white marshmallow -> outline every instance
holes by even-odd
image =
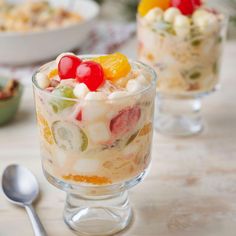
[[[89,125],[88,130],[89,136],[91,140],[95,143],[98,143],[105,142],[109,141],[110,137],[110,132],[106,124],[102,122],[96,122],[98,123],[91,124]]]
[[[150,83],[149,82],[145,77],[144,75],[140,74],[136,79],[136,81],[140,82],[141,84],[146,86]]]
[[[127,91],[132,93],[135,92],[142,90],[144,86],[138,81],[134,79],[130,79],[132,80],[129,80],[126,86],[126,89],[129,90]]]
[[[76,163],[74,169],[77,172],[85,174],[90,174],[94,173],[98,170],[100,165],[100,161],[95,159],[90,159],[86,158],[88,159],[79,159]]]
[[[88,92],[86,96],[85,95],[85,100],[87,100],[87,101],[83,109],[83,119],[88,121],[92,121],[97,119],[106,114],[108,110],[108,107],[106,101],[102,101],[105,100],[107,98],[106,94],[102,92]],[[93,102],[90,102],[91,101]]]
[[[41,89],[45,89],[46,88],[50,85],[50,81],[47,76],[47,75],[41,72],[40,72],[36,74],[36,80],[38,85]]]
[[[192,18],[194,25],[196,21],[200,18],[202,17],[200,16],[203,16],[209,13],[207,11],[203,9],[198,9],[200,10],[197,10],[193,13]]]
[[[83,120],[88,121],[93,121],[103,116],[105,116],[108,111],[108,107],[106,103],[102,102],[93,102],[91,103],[86,103],[86,104],[83,109]]]
[[[81,99],[85,97],[89,92],[90,91],[87,86],[83,83],[77,83],[75,87],[74,88],[73,92],[76,97]]]
[[[129,96],[130,94],[129,92],[125,91],[118,91],[110,94],[108,98],[109,98],[112,104],[116,109],[113,109],[113,111],[109,110],[109,112],[107,112],[106,116],[108,119],[112,119],[117,113],[118,112],[117,109],[119,110],[123,109],[123,108],[128,106],[132,107],[133,106],[135,102],[135,98],[131,97],[133,96]],[[128,96],[130,97],[127,97]]]
[[[173,23],[176,17],[176,16],[181,15],[181,14],[180,10],[174,7],[170,7],[172,8],[168,8],[164,13],[164,20],[169,23]]]
[[[126,96],[129,94],[125,91],[118,91],[114,92],[110,94],[109,93],[108,99],[112,99],[121,98]]]
[[[189,18],[183,15],[177,15],[175,18],[174,23],[174,27],[176,34],[180,37],[184,37],[188,35],[190,31],[190,22]]]
[[[97,101],[101,100],[105,100],[107,97],[105,93],[101,92],[88,92],[85,98],[85,100],[99,100]]]
[[[62,57],[67,55],[71,55],[75,56],[75,54],[70,52],[64,52],[66,53],[61,53],[56,59],[56,65],[58,65]]]
[[[154,8],[148,12],[145,16],[144,19],[145,19],[147,23],[152,23],[158,21],[160,21],[162,19],[163,13],[162,9],[158,8]]]
[[[197,12],[195,16],[193,19],[195,25],[198,26],[201,32],[204,33],[208,32],[210,30],[215,30],[217,28],[218,24],[217,17],[213,14],[202,10],[200,13],[200,9],[197,15]]]

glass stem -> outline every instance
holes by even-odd
[[[201,115],[201,102],[200,98],[185,98],[173,97],[163,96],[159,95],[161,96],[157,96],[156,101],[155,127],[158,132],[169,135],[178,136],[186,136],[193,135],[200,132],[203,127]]]

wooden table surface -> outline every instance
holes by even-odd
[[[204,99],[203,113],[206,124],[203,133],[195,137],[179,139],[165,137],[155,134],[152,156],[153,161],[150,173],[143,183],[130,190],[130,198],[135,214],[133,222],[129,229],[118,235],[132,236],[236,236],[236,230],[236,68],[236,43],[231,42],[226,45],[223,62],[222,81],[222,89]],[[65,193],[50,185],[44,177],[41,168],[38,142],[31,87],[26,87],[22,104],[14,123],[0,128],[0,174],[8,164],[19,163],[29,168],[37,176],[41,190],[41,197],[36,207],[38,213],[47,231],[50,236],[67,236],[74,235],[66,226],[61,218],[65,199]],[[29,236],[33,235],[32,229],[25,211],[7,202],[1,190],[0,195],[0,236]],[[132,56],[135,45],[132,41],[121,50]]]

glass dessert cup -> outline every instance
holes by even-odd
[[[161,25],[161,29],[156,28],[152,25],[148,25],[141,16],[137,16],[138,24],[138,50],[139,60],[152,66],[155,70],[158,76],[157,89],[158,102],[156,102],[155,129],[160,133],[173,136],[187,136],[199,133],[203,128],[203,120],[201,114],[201,106],[202,98],[214,91],[219,87],[219,78],[222,50],[225,39],[227,26],[227,20],[225,17],[214,27],[210,27],[203,34],[197,26],[191,25],[190,32],[186,37],[181,37],[175,33],[168,23]]]
[[[53,185],[67,193],[66,203],[64,210],[64,222],[79,235],[111,235],[122,230],[129,225],[132,217],[132,211],[129,203],[127,190],[141,182],[146,174],[149,165],[152,139],[154,104],[156,88],[156,74],[150,67],[138,62],[131,61],[131,66],[140,69],[142,75],[150,81],[150,85],[142,90],[121,98],[98,100],[84,100],[74,99],[57,96],[39,88],[36,81],[36,75],[33,76],[33,82],[37,119],[40,132],[40,148],[44,173],[48,181]],[[128,129],[118,137],[109,136],[111,127],[116,122],[111,118],[118,114],[118,119],[125,114],[129,114],[130,120]],[[73,119],[74,115],[79,109],[83,109],[83,119],[78,122]],[[43,66],[37,73],[50,67],[54,61]],[[91,121],[97,114],[96,123]],[[115,124],[119,126],[121,120]],[[97,142],[102,137],[103,141]],[[63,107],[63,111],[59,111]]]

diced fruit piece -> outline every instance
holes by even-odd
[[[175,19],[176,16],[181,14],[180,10],[178,8],[172,7],[168,9],[167,9],[164,14],[164,20],[169,23],[173,23]]]
[[[135,92],[142,90],[144,87],[142,83],[137,80],[133,79],[129,80],[126,86],[126,89],[130,92],[132,93]]]
[[[163,12],[160,8],[154,8],[152,9],[145,15],[145,19],[148,23],[152,23],[157,21],[161,21],[162,20]]]
[[[202,76],[202,67],[196,66],[194,67],[193,67],[187,71],[185,71],[185,75],[184,75],[186,79],[188,79],[194,81],[200,79]]]
[[[57,88],[53,91],[55,92],[54,95],[59,96],[62,98],[64,97],[67,98],[75,98],[73,91],[73,88],[68,86],[61,86]]]
[[[45,89],[46,91],[51,92],[54,90],[54,87],[49,87]]]
[[[110,80],[114,82],[119,79],[126,76],[131,70],[131,67],[128,60],[126,56],[120,53],[116,53],[108,55],[104,56],[101,56],[93,59],[93,60],[101,65],[104,71],[104,76],[105,74],[106,79]]]
[[[89,128],[88,126],[88,131],[90,139],[95,143],[104,143],[110,140],[110,132],[106,124],[102,122],[96,122],[98,123],[90,124]]]
[[[170,4],[170,0],[141,0],[141,1],[138,7],[138,11],[141,16],[145,16],[150,10],[156,7],[163,9],[161,10],[166,10],[169,6]]]
[[[76,116],[76,120],[81,121],[82,121],[82,111],[79,111],[77,115]]]
[[[171,0],[171,6],[174,7],[178,8],[182,13],[182,14],[186,15],[190,15],[193,14],[194,11],[201,6],[201,1],[199,0]]]
[[[76,98],[74,95],[73,90],[74,89],[68,86],[61,86],[57,88],[51,93],[56,97],[57,96],[59,97],[57,98],[53,98],[50,102],[50,103],[52,106],[54,112],[57,113],[69,107],[74,105],[75,103],[75,101],[68,100],[65,98]]]
[[[189,75],[189,79],[194,80],[199,79],[201,77],[201,73],[197,71]]]
[[[110,125],[110,129],[113,135],[117,136],[118,135],[122,135],[131,130],[134,129],[138,122],[140,118],[141,114],[141,109],[137,106],[135,106],[131,108],[127,108],[119,112],[119,114],[111,120]]]
[[[45,88],[49,87],[50,83],[50,81],[47,76],[46,74],[40,72],[36,74],[36,79],[38,86],[42,89],[47,89]]]
[[[52,133],[47,121],[38,111],[37,114],[37,119],[40,125],[43,135],[44,139],[50,144],[53,144],[54,142]]]
[[[199,39],[195,39],[191,42],[192,46],[197,47],[200,45],[201,45],[202,41]]]
[[[48,75],[48,77],[50,80],[54,77],[58,75],[58,69],[57,68],[52,70],[51,70]]]
[[[85,97],[89,91],[88,87],[83,83],[80,83],[76,84],[76,85],[73,91],[75,96],[76,96],[76,97],[81,99]]]
[[[160,21],[156,23],[155,26],[156,29],[161,31],[165,31],[169,33],[173,34],[173,25],[167,22],[163,21]],[[154,55],[150,52],[148,53],[147,53],[146,57],[147,55],[147,57],[150,61],[154,61],[155,59]]]
[[[142,129],[140,131],[138,135],[141,136],[147,135],[147,134],[151,132],[152,128],[152,123],[147,123],[149,124],[144,125]]]
[[[177,15],[175,18],[174,25],[174,29],[177,35],[181,37],[184,37],[188,35],[189,34],[191,25],[190,22],[189,18],[183,15]]]
[[[62,80],[67,79],[75,78],[76,76],[76,72],[77,68],[81,63],[81,58],[80,60],[77,56],[71,55],[64,55],[60,60],[58,66],[58,72],[59,76]]]
[[[88,183],[98,185],[111,184],[112,182],[111,180],[106,177],[98,176],[93,176],[77,175],[66,175],[68,176],[64,176],[62,177],[66,180],[69,180],[79,182]]]
[[[76,80],[81,83],[84,83],[88,87],[90,91],[96,91],[99,86],[104,82],[104,73],[102,68],[101,65],[96,62],[92,61],[84,61],[86,62],[82,62],[78,67],[76,73]]]
[[[81,150],[82,152],[86,150],[88,146],[88,139],[85,133],[81,130],[80,131],[82,139]]]
[[[127,145],[128,145],[135,140],[136,136],[137,137],[139,133],[139,131],[135,132],[134,134],[130,136],[126,144]]]
[[[88,139],[84,131],[74,124],[70,122],[64,121],[55,121],[52,126],[53,136],[55,141],[58,146],[59,147],[65,150],[76,151],[82,151],[82,152],[86,150],[88,146]]]
[[[91,102],[88,100],[83,108],[83,120],[88,121],[94,121],[107,114],[109,107],[105,102],[99,102],[99,100],[95,101],[96,99],[93,98]]]
[[[60,83],[61,82],[55,79],[51,79],[50,82],[50,87],[54,87],[53,88],[57,87]]]

